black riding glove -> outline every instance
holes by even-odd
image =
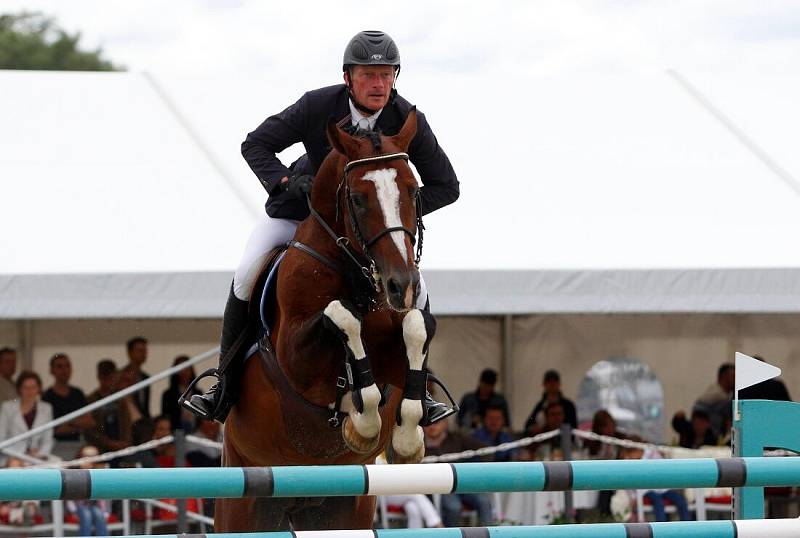
[[[313,176],[306,174],[301,174],[303,175],[291,176],[286,183],[286,192],[292,197],[298,199],[304,199],[306,195],[310,194],[314,178]]]

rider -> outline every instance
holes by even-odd
[[[307,92],[295,103],[276,115],[267,118],[242,144],[242,154],[270,196],[266,204],[267,217],[258,222],[249,239],[242,259],[235,273],[224,315],[220,349],[220,367],[212,374],[225,379],[226,383],[217,383],[205,394],[193,396],[186,406],[202,416],[224,421],[238,391],[235,387],[242,370],[243,350],[232,350],[233,356],[226,360],[234,342],[247,326],[248,301],[269,251],[291,240],[298,224],[309,214],[306,196],[310,191],[315,174],[331,149],[326,136],[326,124],[333,117],[340,126],[354,130],[377,130],[388,136],[398,133],[413,105],[397,94],[394,85],[400,70],[400,53],[391,36],[379,31],[363,31],[352,37],[345,50],[343,60],[344,83]],[[459,184],[455,172],[422,113],[417,112],[417,131],[407,151],[419,174],[423,185],[420,190],[421,214],[426,214],[455,201],[459,195]],[[307,152],[288,168],[275,155],[297,142],[302,142]],[[452,414],[455,410],[426,396],[428,422],[440,420]],[[421,278],[418,308],[426,308],[427,294]]]

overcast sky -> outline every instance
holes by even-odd
[[[558,1],[508,0],[497,2],[452,0],[387,2],[222,0],[68,0],[1,0],[0,11],[38,10],[55,16],[70,31],[82,31],[86,47],[102,47],[109,58],[132,69],[195,75],[271,73],[311,82],[329,76],[336,81],[343,47],[351,35],[362,29],[383,29],[398,41],[407,77],[416,71],[437,70],[500,76],[496,83],[503,84],[519,70],[533,75],[586,70],[608,72],[676,68],[685,71],[753,71],[784,72],[800,63],[800,3],[795,0],[656,0],[632,0]]]

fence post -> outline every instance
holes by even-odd
[[[173,432],[175,447],[175,467],[185,467],[186,463],[186,446],[185,433],[182,429],[178,429]],[[177,499],[176,506],[178,510],[177,529],[179,534],[184,534],[188,532],[187,511],[187,499]]]
[[[572,453],[572,429],[570,424],[562,424],[560,428],[560,439],[563,456],[564,461],[571,461],[573,456]],[[565,515],[568,522],[574,522],[574,512],[573,493],[570,489],[564,492]]]

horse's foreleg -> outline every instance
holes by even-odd
[[[429,344],[435,331],[435,320],[429,313],[419,310],[411,310],[403,320],[403,334],[409,366],[404,392],[392,438],[392,463],[417,463],[424,457],[424,438],[422,428],[419,424],[423,417],[423,399],[425,394],[427,376],[423,370]]]
[[[350,404],[347,409],[348,415],[342,426],[342,435],[349,448],[357,453],[370,453],[378,446],[381,428],[381,419],[378,409],[381,398],[381,394],[375,383],[361,337],[361,322],[355,313],[355,309],[335,299],[325,308],[324,315],[329,329],[333,330],[346,346],[349,361],[352,387]]]

